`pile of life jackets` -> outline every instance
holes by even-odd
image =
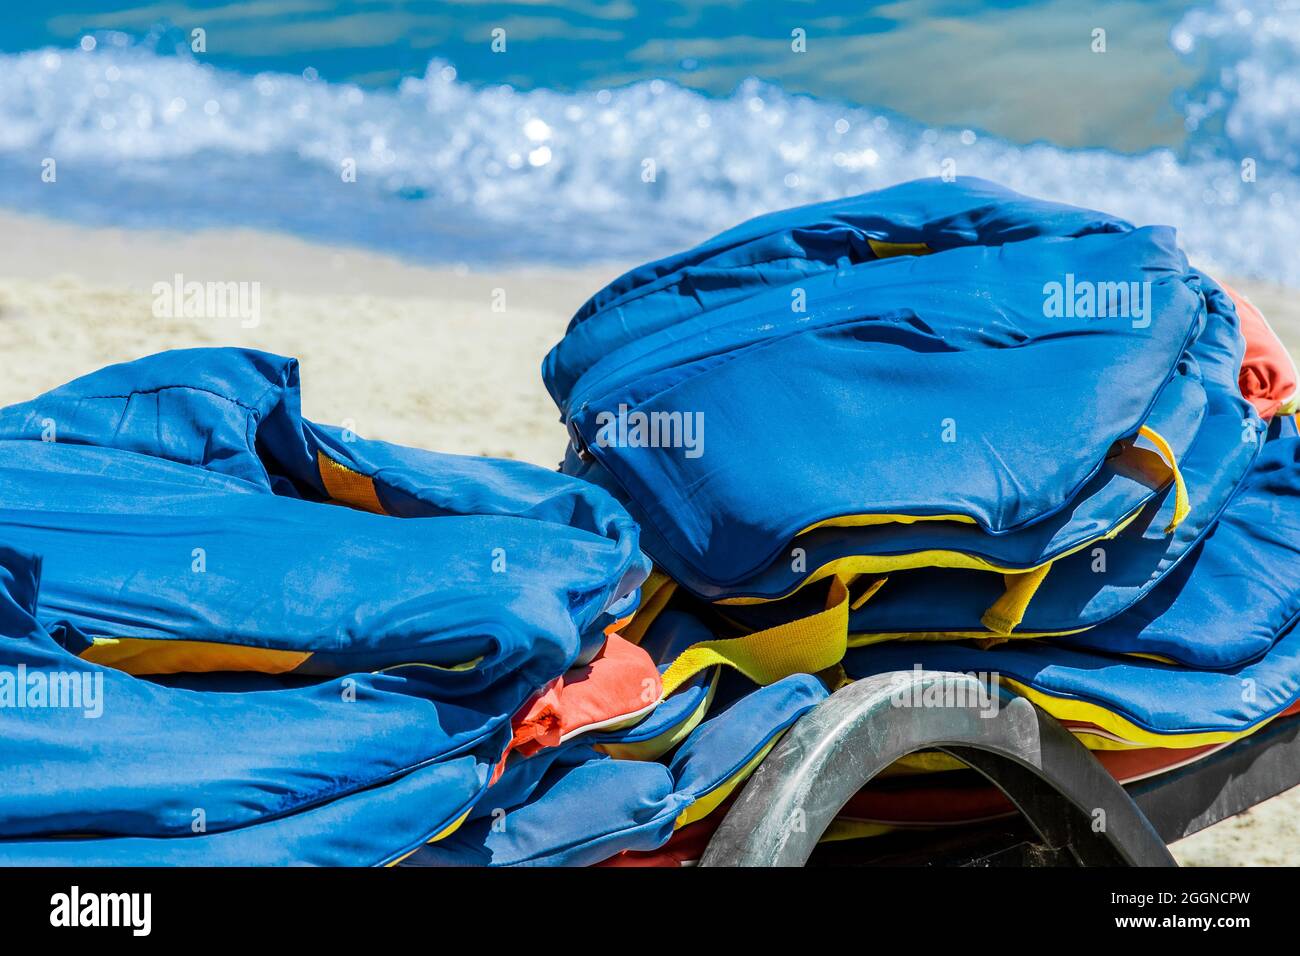
[[[542,369],[572,438],[562,470],[609,490],[632,513],[655,569],[626,638],[644,640],[694,627],[699,636],[663,673],[667,694],[702,672],[723,668],[762,686],[794,673],[818,674],[830,689],[855,678],[920,669],[977,674],[995,697],[1023,695],[1066,724],[1122,782],[1184,765],[1297,710],[1300,684],[1300,452],[1294,420],[1297,369],[1259,311],[1237,292],[1190,266],[1168,226],[1138,227],[1105,213],[1031,199],[982,180],[915,181],[870,194],[763,216],[614,280],[581,308]],[[949,786],[957,763],[935,752],[905,758],[846,807],[831,838],[987,818],[1011,809],[996,790]],[[697,855],[708,835],[703,827],[657,853],[624,855],[618,862],[676,862]]]
[[[791,725],[848,680],[916,668],[979,673],[996,696],[1023,695],[1066,723],[1121,781],[1184,765],[1289,713],[1299,699],[1300,441],[1293,420],[1296,371],[1262,315],[1238,294],[1188,265],[1170,230],[1024,197],[980,180],[926,181],[762,217],[617,279],[580,309],[542,369],[572,439],[561,471],[392,446],[302,418],[297,362],[240,348],[175,351],[109,367],[0,412],[0,749],[19,778],[0,793],[0,864],[673,865],[697,859],[739,788]],[[1010,810],[994,792],[953,786],[953,766],[937,753],[907,757],[848,804],[827,839],[984,819]]]
[[[636,607],[650,564],[638,547],[638,529],[622,507],[594,485],[526,464],[437,454],[372,441],[301,417],[296,361],[237,348],[167,352],[98,371],[0,413],[0,751],[12,779],[0,794],[0,863],[11,865],[319,865],[593,863],[626,850],[651,851],[723,801],[784,730],[828,693],[816,678],[796,674],[725,702],[717,683],[699,681],[665,701],[658,662],[676,654],[671,642],[638,646],[617,633]]]

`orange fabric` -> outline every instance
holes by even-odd
[[[1234,303],[1240,318],[1245,345],[1245,354],[1239,376],[1239,384],[1243,396],[1253,404],[1261,417],[1267,420],[1276,415],[1282,405],[1295,395],[1297,388],[1297,371],[1293,360],[1261,312],[1244,296],[1225,283],[1218,282]]]
[[[555,680],[518,713],[513,722],[514,736],[509,749],[527,757],[546,747],[555,746],[570,735],[583,729],[606,724],[647,710],[660,699],[662,688],[659,671],[646,651],[615,634],[610,634],[602,649],[588,665],[570,670]]]
[[[634,615],[629,615],[615,621],[611,624],[605,627],[604,632],[607,636],[614,635],[621,630],[632,621]]]

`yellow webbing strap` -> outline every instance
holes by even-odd
[[[839,662],[846,652],[849,609],[849,591],[844,581],[832,577],[825,609],[812,615],[738,638],[706,641],[691,646],[677,658],[663,675],[663,696],[667,697],[693,675],[708,667],[719,665],[731,666],[759,685],[767,685],[795,673],[815,674]]]
[[[378,498],[373,479],[339,463],[318,450],[317,455],[318,467],[322,481],[328,494],[333,500],[357,509],[378,514],[387,514]]]
[[[1144,424],[1139,430],[1139,434],[1153,444],[1169,466],[1175,486],[1175,506],[1174,515],[1164,531],[1165,534],[1172,534],[1190,512],[1190,500],[1184,480],[1171,447],[1161,435]]]
[[[1006,636],[1011,634],[1023,619],[1029,604],[1053,565],[1049,563],[1022,573],[1004,575],[1005,592],[981,617],[981,623],[996,635]]]
[[[884,576],[878,578],[870,583],[862,592],[859,596],[851,601],[850,610],[857,610],[867,603],[884,585],[888,580],[888,576]]]

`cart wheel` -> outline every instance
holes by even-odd
[[[1176,866],[1163,841],[1126,792],[1077,739],[1056,720],[1021,697],[999,704],[973,675],[915,671],[876,675],[846,686],[802,717],[758,767],[710,842],[700,864],[707,866],[800,866],[808,860],[823,833],[853,794],[896,759],[920,751],[942,751],[971,766],[1005,793],[1056,858],[1080,865]]]

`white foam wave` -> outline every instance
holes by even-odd
[[[1170,38],[1177,50],[1206,64],[1207,81],[1185,97],[1190,141],[1183,154],[1161,149],[1137,155],[1012,143],[971,130],[933,129],[887,111],[789,95],[775,86],[751,80],[719,100],[656,79],[611,91],[568,93],[473,87],[458,80],[453,66],[437,60],[395,89],[377,91],[281,74],[242,76],[106,33],[92,50],[36,50],[0,57],[0,203],[117,225],[192,226],[239,224],[283,229],[331,241],[368,245],[425,260],[481,262],[507,260],[575,262],[657,256],[762,211],[852,193],[946,170],[988,177],[1028,193],[1106,209],[1142,223],[1172,223],[1190,252],[1208,267],[1300,284],[1300,160],[1300,1],[1221,0],[1182,18]],[[58,182],[41,182],[41,161],[58,162]],[[347,163],[355,163],[356,182],[345,181]]]

